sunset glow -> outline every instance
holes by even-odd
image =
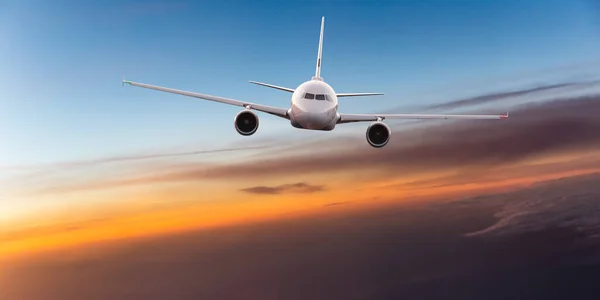
[[[353,182],[346,179],[336,182],[329,180],[323,190],[311,192],[299,191],[272,195],[259,193],[253,194],[227,188],[238,184],[224,183],[201,186],[188,184],[178,185],[176,189],[155,187],[149,190],[137,189],[137,196],[128,189],[120,199],[125,201],[102,201],[102,192],[78,192],[73,195],[64,194],[65,203],[75,203],[68,198],[86,199],[90,201],[79,201],[79,205],[61,206],[25,217],[12,219],[3,223],[1,233],[0,253],[4,257],[83,245],[87,243],[108,242],[124,239],[203,229],[284,218],[292,218],[318,212],[331,203],[351,204],[346,206],[353,210],[362,209],[406,201],[412,202],[433,199],[445,200],[466,195],[508,191],[538,182],[571,176],[600,172],[600,168],[578,166],[563,156],[553,158],[540,159],[537,164],[526,163],[527,172],[519,171],[518,165],[495,172],[491,178],[481,177],[478,172],[461,175],[473,177],[473,183],[455,183],[445,180],[456,172],[434,173],[417,177],[399,176],[382,180]],[[319,183],[328,176],[324,175],[312,178]],[[108,195],[119,198],[119,191],[114,190]],[[547,172],[547,165],[556,165],[551,172]],[[544,174],[536,174],[535,168],[539,169]],[[568,163],[556,167],[557,162]],[[418,181],[427,183],[415,185]],[[568,169],[575,165],[578,169]],[[271,185],[277,187],[282,182]],[[524,175],[519,176],[516,170]]]

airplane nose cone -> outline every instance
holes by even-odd
[[[326,112],[324,113],[308,113],[304,112],[295,116],[295,120],[300,124],[301,124],[303,128],[310,129],[317,129],[315,130],[321,129],[326,126],[329,122]]]

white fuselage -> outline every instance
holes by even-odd
[[[339,118],[338,109],[338,102],[336,94],[332,87],[326,83],[320,78],[314,78],[303,83],[295,89],[291,99],[291,107],[289,111],[291,125],[297,128],[313,130],[333,130]]]

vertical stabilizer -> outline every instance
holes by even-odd
[[[320,33],[319,45],[318,50],[318,56],[317,60],[315,76],[313,79],[320,80],[321,80],[321,74],[320,76],[321,71],[322,51],[323,40],[324,26],[324,15],[322,18]]]

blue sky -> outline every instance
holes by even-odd
[[[320,17],[326,16],[322,76],[339,92],[385,92],[383,97],[343,100],[340,107],[343,112],[376,112],[399,106],[416,106],[499,90],[509,87],[590,74],[600,65],[600,13],[592,1],[571,0],[491,1],[152,1],[10,1],[0,3],[0,138],[0,166],[43,163],[170,148],[211,149],[244,140],[233,129],[233,118],[240,108],[132,87],[121,87],[122,75],[130,80],[281,106],[288,106],[290,94],[249,84],[247,80],[256,80],[294,88],[314,74]],[[261,126],[256,136],[293,134],[301,138],[321,134],[293,129],[285,121],[261,114]]]

